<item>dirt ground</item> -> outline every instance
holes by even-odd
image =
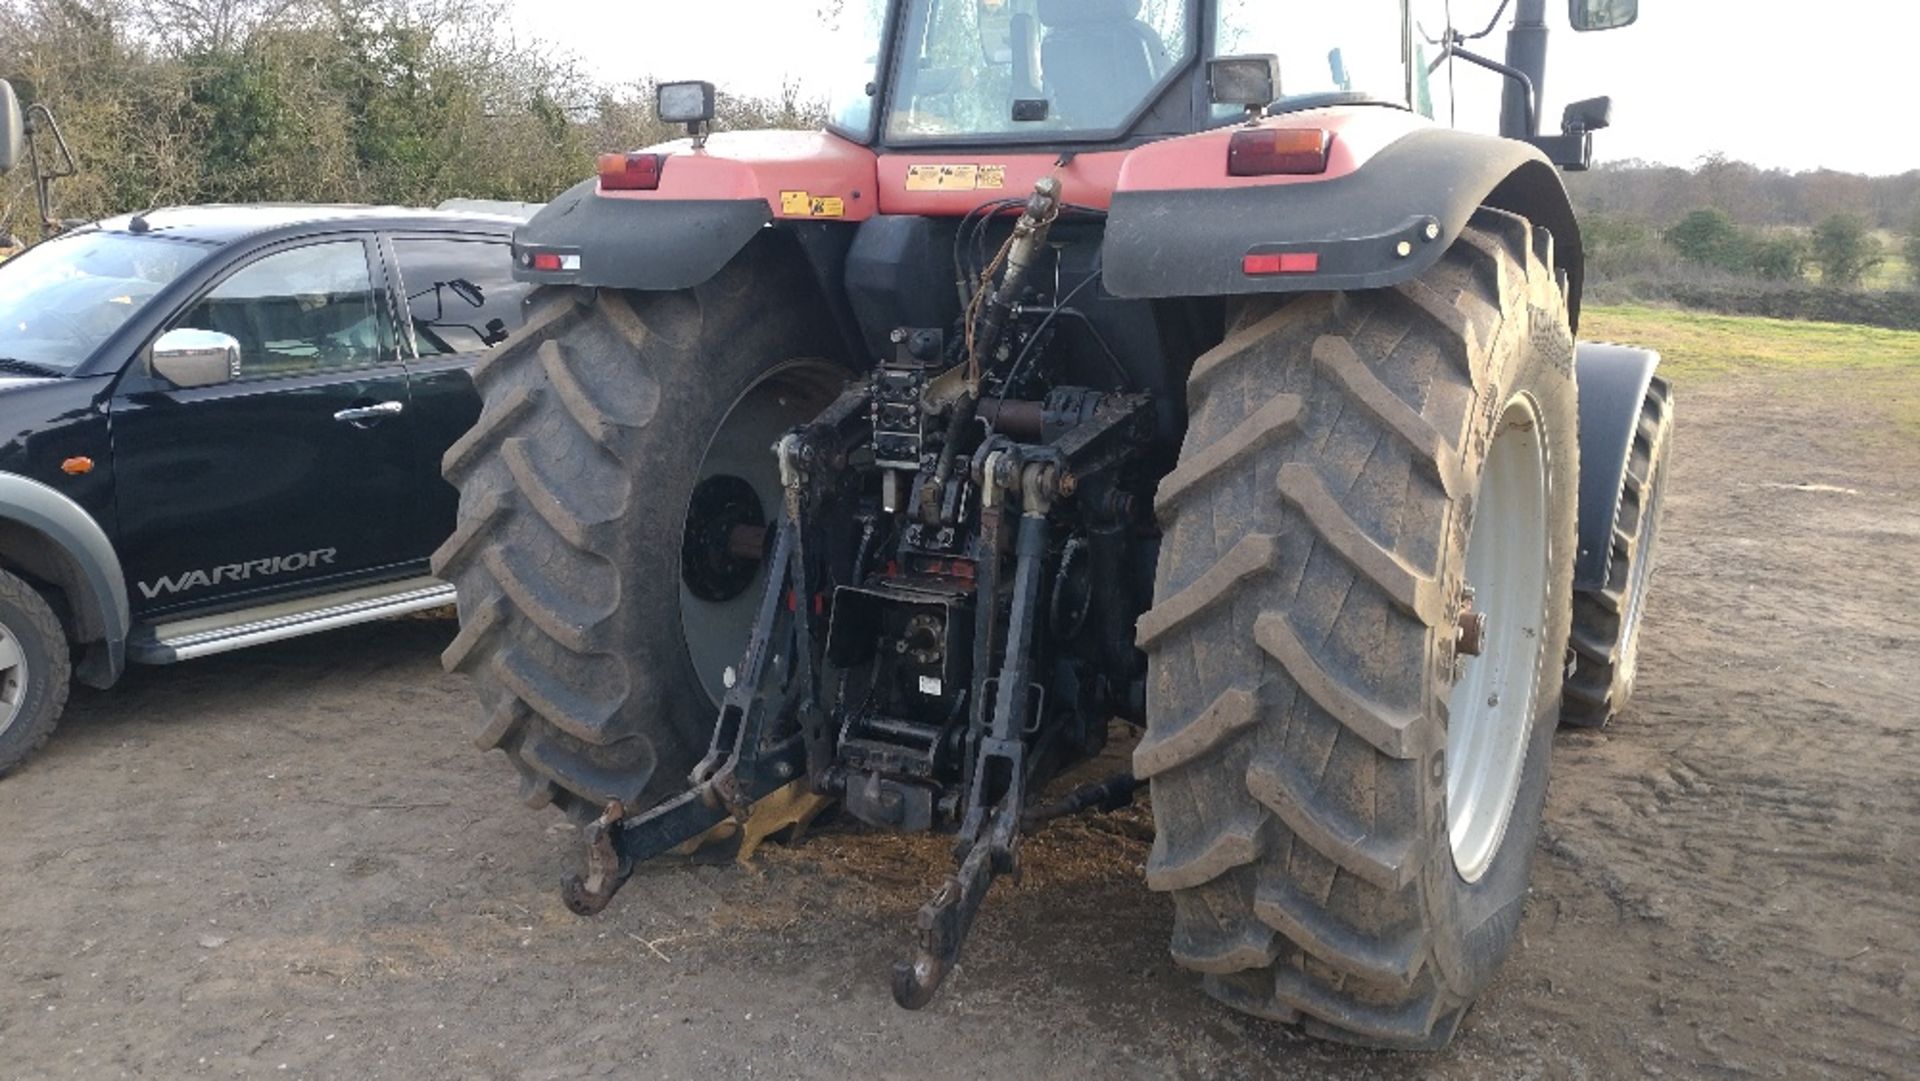
[[[1149,833],[1142,813],[1055,825],[1035,841],[1024,886],[995,889],[960,972],[931,1009],[910,1015],[890,1004],[886,971],[947,860],[943,844],[830,829],[748,866],[681,864],[645,870],[601,917],[581,921],[563,910],[554,886],[578,858],[570,827],[514,804],[507,764],[469,748],[465,689],[436,664],[451,623],[404,621],[136,674],[113,694],[80,694],[62,731],[34,763],[0,784],[0,1077],[673,1077],[1840,1077],[1920,1075],[1920,574],[1920,441],[1888,435],[1873,402],[1920,389],[1920,373],[1867,386],[1845,374],[1752,374],[1681,387],[1679,456],[1636,708],[1605,734],[1563,733],[1522,944],[1449,1051],[1428,1058],[1362,1053],[1315,1043],[1215,1007],[1165,957],[1170,907],[1139,884]]]

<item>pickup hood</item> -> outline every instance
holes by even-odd
[[[62,381],[57,377],[29,376],[0,376],[0,394],[5,394],[15,389],[40,385]]]

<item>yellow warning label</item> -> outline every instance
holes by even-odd
[[[787,217],[834,218],[843,217],[845,212],[844,201],[841,197],[814,196],[804,190],[796,191],[781,191],[780,196],[780,215]]]
[[[972,164],[924,164],[909,166],[906,181],[906,190],[911,191],[971,191],[979,187],[979,166]]]
[[[983,164],[956,163],[952,164],[925,164],[909,166],[906,179],[906,190],[911,191],[955,191],[996,190],[1004,188],[1006,168],[1005,164]]]

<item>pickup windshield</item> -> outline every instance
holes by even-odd
[[[887,130],[888,139],[933,141],[956,136],[1030,137],[1038,140],[1113,135],[1152,100],[1158,88],[1185,64],[1191,53],[1191,0],[909,0],[897,50],[896,83]]]
[[[200,244],[158,237],[102,232],[88,232],[55,238],[0,264],[0,361],[15,371],[30,367],[65,374],[86,361],[154,296],[203,259],[209,250]]]

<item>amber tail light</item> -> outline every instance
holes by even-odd
[[[1228,151],[1228,172],[1230,176],[1245,177],[1280,175],[1317,175],[1327,172],[1333,134],[1323,129],[1280,129],[1256,128],[1235,132],[1230,141]]]
[[[663,165],[663,155],[644,153],[605,153],[598,157],[597,170],[602,190],[654,190],[658,188]]]

